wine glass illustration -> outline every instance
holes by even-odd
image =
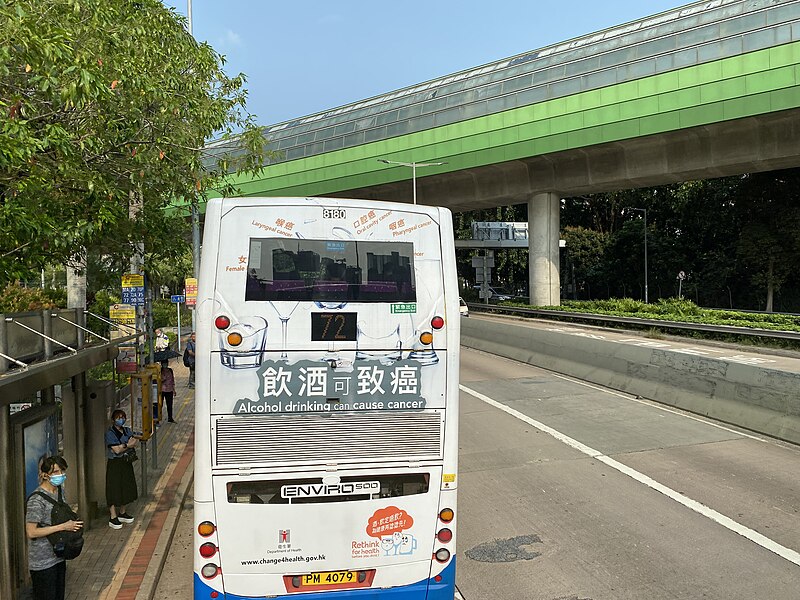
[[[288,324],[289,320],[294,312],[301,303],[298,301],[289,302],[285,301],[278,302],[274,301],[269,301],[281,321],[282,339],[282,348],[279,361],[288,362],[287,346]]]
[[[389,330],[384,329],[382,333],[371,335],[364,330],[370,329],[374,332],[371,327],[367,326],[366,321],[362,321],[357,324],[357,339],[356,360],[376,360],[385,365],[391,364],[401,358],[402,352],[402,343],[400,335],[400,323],[391,324]]]
[[[335,238],[352,241],[356,239],[352,232],[344,227],[338,226],[334,226],[331,230]]]
[[[339,310],[343,308],[347,305],[347,300],[333,300],[328,299],[324,300],[315,300],[316,307],[327,310]],[[340,226],[334,226],[332,229],[332,233],[334,238],[349,241],[353,241],[356,239],[349,230]],[[339,281],[344,282],[344,278],[343,274],[346,269],[346,265],[341,265],[333,264],[333,270],[342,272],[341,276],[336,278]]]
[[[317,290],[321,294],[323,299],[315,299],[314,302],[318,308],[329,310],[338,310],[344,308],[347,304],[347,295],[348,285],[346,279],[347,265],[342,261],[335,261],[328,257],[323,258],[322,273],[317,283]]]

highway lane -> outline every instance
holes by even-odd
[[[462,348],[461,385],[498,403],[501,409],[462,391],[461,396],[458,556],[457,582],[465,600],[737,599],[794,600],[800,596],[800,566],[617,470],[613,460],[730,519],[746,533],[749,529],[791,552],[800,551],[800,449],[709,422],[700,418],[502,358]],[[155,598],[191,598],[191,496],[180,519]],[[581,443],[596,453],[591,457],[564,442]],[[565,441],[542,431],[530,423],[554,429]],[[502,407],[520,412],[518,417],[503,411]]]
[[[800,595],[800,453],[798,448],[756,436],[519,363],[466,349],[462,351],[461,385],[483,397],[461,393],[458,558],[458,586],[466,600],[643,599],[797,599]],[[549,427],[561,440],[539,429]],[[740,534],[752,535],[762,546]]]

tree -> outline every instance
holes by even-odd
[[[88,250],[115,264],[131,254],[137,243],[144,242],[150,258],[172,259],[184,253],[186,219],[180,210],[164,210],[177,200],[194,203],[211,189],[231,191],[224,178],[228,172],[256,173],[265,160],[263,136],[246,110],[245,76],[228,77],[223,70],[224,58],[186,32],[183,18],[157,0],[0,0],[0,249],[0,283],[27,277],[47,264],[68,262]],[[211,155],[203,146],[213,136],[227,141],[227,153]],[[131,220],[128,209],[131,197],[142,199],[142,210]]]
[[[796,269],[797,257],[800,252],[800,208],[798,204],[798,185],[800,181],[800,173],[796,170],[749,175],[742,183],[736,205],[741,214],[745,215],[738,242],[738,256],[744,263],[751,281],[765,292],[764,310],[772,313],[775,292],[779,290]]]
[[[577,289],[573,288],[573,297],[577,297],[577,290],[581,290],[590,295],[593,288],[601,288],[603,259],[608,238],[607,234],[582,227],[565,226],[562,231],[562,236],[565,241],[567,271],[561,273],[562,284],[569,282],[569,285],[574,285]]]

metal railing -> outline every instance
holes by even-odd
[[[642,328],[653,328],[690,331],[700,331],[710,333],[800,341],[800,332],[755,328],[739,326],[711,325],[709,324],[629,317],[567,311],[536,309],[489,304],[467,303],[470,311],[520,316],[531,318],[553,319],[596,324],[627,325]]]
[[[122,336],[137,338],[135,328],[123,324],[119,324],[83,309],[42,309],[42,310],[19,313],[0,314],[0,376],[12,368],[27,369],[32,364],[51,359],[65,351],[74,355],[87,346],[111,342],[108,338],[96,331],[100,323],[101,329],[106,326],[120,330]],[[87,327],[87,316],[91,321]]]

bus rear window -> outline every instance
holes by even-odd
[[[386,242],[255,238],[250,240],[245,301],[307,301],[330,302],[416,302],[416,295],[413,256],[413,244],[409,242]]]
[[[347,502],[423,494],[429,492],[429,473],[416,473],[404,474],[349,476],[342,477],[338,485],[323,484],[320,478],[310,479],[293,479],[231,482],[227,484],[228,503],[247,504],[306,504]]]

